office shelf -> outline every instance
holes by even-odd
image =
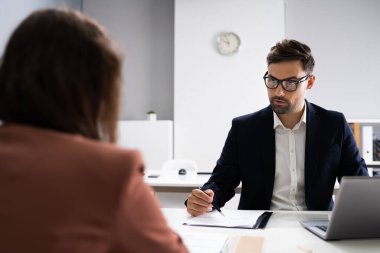
[[[350,127],[353,132],[361,155],[364,159],[368,167],[375,168],[380,168],[380,119],[352,119],[348,120]]]

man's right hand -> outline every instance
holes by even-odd
[[[203,191],[199,189],[193,189],[187,200],[187,209],[188,213],[194,216],[196,216],[212,211],[212,203],[214,195],[214,192],[210,189]]]

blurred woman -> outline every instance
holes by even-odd
[[[121,149],[112,144],[115,140],[121,78],[121,59],[104,30],[93,20],[76,11],[57,9],[47,9],[34,12],[21,23],[12,35],[6,47],[0,69],[0,118],[3,124],[0,128],[0,252],[92,252],[187,252],[180,238],[170,230],[149,187],[145,185],[142,178],[143,164],[141,156],[137,151]]]

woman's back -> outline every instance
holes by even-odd
[[[113,145],[87,139],[81,136],[14,124],[0,126],[0,252],[92,252],[181,252],[186,251],[178,236],[170,231],[159,210],[157,203],[149,189],[142,181],[143,162],[138,152],[119,149]]]

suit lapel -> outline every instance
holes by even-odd
[[[318,114],[315,109],[313,105],[306,101],[307,105],[307,123],[306,132],[305,155],[305,193],[313,190],[308,188],[312,186],[313,179],[316,172],[318,162],[319,154],[319,142],[320,138],[318,134]]]
[[[273,128],[273,112],[270,107],[266,107],[268,108],[262,112],[261,117],[263,121],[263,126],[261,136],[261,158],[263,166],[263,171],[267,196],[266,200],[268,201],[268,209],[270,206],[273,191],[275,172],[275,131]]]

